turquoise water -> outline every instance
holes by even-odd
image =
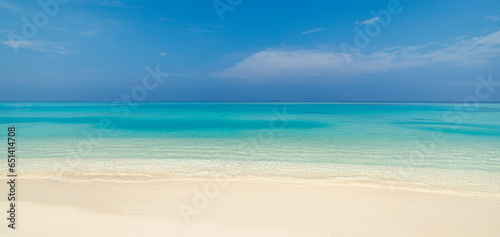
[[[275,180],[314,180],[378,184],[446,190],[495,193],[500,193],[500,104],[481,104],[475,107],[458,104],[436,103],[149,103],[128,104],[71,102],[65,103],[0,103],[0,122],[7,138],[7,126],[16,126],[20,175],[45,176],[82,180],[108,178],[118,179],[189,178],[216,176],[251,179],[271,178]]]

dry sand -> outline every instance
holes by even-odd
[[[399,189],[355,186],[332,184],[288,184],[242,181],[216,182],[211,180],[198,180],[143,182],[112,182],[106,181],[72,182],[49,179],[19,179],[18,184],[18,208],[16,230],[8,230],[6,218],[2,218],[0,236],[56,237],[63,236],[215,236],[314,236],[322,237],[359,236],[500,236],[500,197],[477,197],[403,190]],[[1,198],[0,207],[7,210],[6,198]],[[2,189],[2,196],[6,197],[6,186]]]

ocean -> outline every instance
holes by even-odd
[[[473,104],[448,103],[197,103],[152,102],[148,103],[70,102],[2,102],[0,106],[0,123],[6,140],[9,126],[16,128],[16,143],[17,171],[20,177],[29,178],[45,177],[77,181],[104,180],[129,181],[149,181],[169,179],[191,179],[204,178],[305,183],[329,183],[369,185],[477,195],[500,195],[500,104],[491,103]],[[7,173],[6,167],[1,174]]]

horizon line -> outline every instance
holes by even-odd
[[[428,101],[420,101],[416,100],[400,101],[380,100],[366,101],[307,101],[285,100],[270,100],[266,101],[120,101],[117,103],[500,103],[500,101],[487,101],[469,102],[456,100]],[[80,102],[93,103],[91,102],[99,103],[106,102],[110,103],[116,101],[99,101],[71,100],[65,101],[61,100],[47,101],[35,101],[24,100],[20,101],[0,101],[0,103],[20,103],[27,102],[34,103],[61,102]]]

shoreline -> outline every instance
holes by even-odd
[[[500,193],[494,192],[485,192],[457,189],[416,182],[379,180],[366,178],[353,180],[345,179],[313,179],[273,177],[259,177],[251,176],[225,177],[220,175],[216,175],[208,177],[169,176],[160,177],[148,176],[123,176],[117,179],[115,174],[105,177],[98,178],[90,175],[84,180],[80,175],[79,179],[67,178],[64,176],[47,175],[43,176],[28,176],[21,174],[16,178],[23,180],[43,181],[43,180],[73,183],[97,183],[101,182],[106,183],[129,184],[151,184],[167,182],[240,182],[260,184],[284,185],[305,187],[310,186],[335,186],[365,188],[373,188],[385,190],[395,190],[453,196],[459,197],[486,198],[500,198]]]
[[[100,161],[82,159],[74,162],[71,166],[56,162],[60,159],[51,159],[46,162],[38,162],[41,160],[32,160],[23,164],[24,168],[18,176],[24,179],[50,179],[74,182],[98,181],[107,182],[147,182],[219,180],[271,183],[282,184],[319,185],[351,185],[363,187],[370,187],[396,189],[434,193],[439,193],[463,196],[483,196],[496,197],[500,196],[500,183],[499,174],[495,172],[471,170],[455,170],[428,168],[330,164],[319,164],[275,162],[231,161],[183,160],[163,160],[157,159],[149,160],[146,165],[142,159],[124,159]]]

